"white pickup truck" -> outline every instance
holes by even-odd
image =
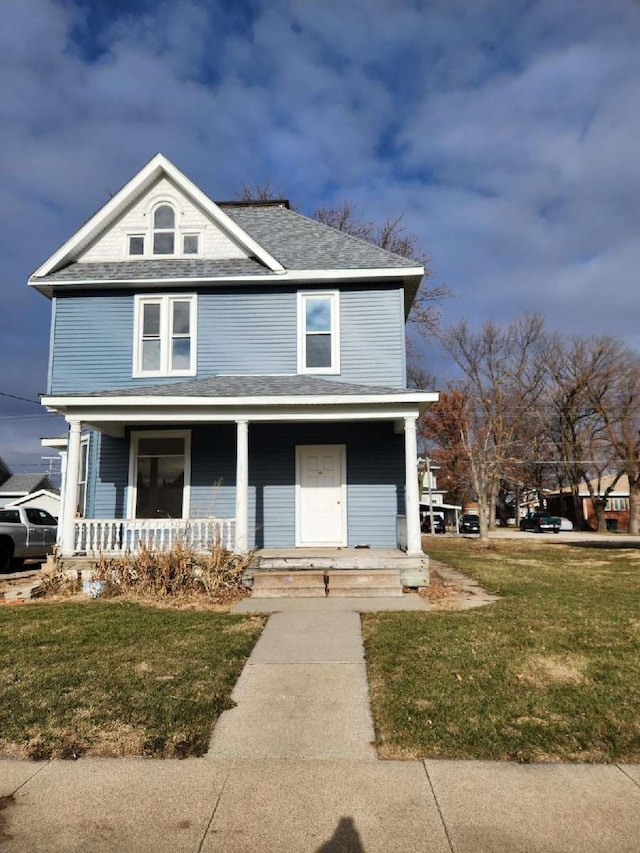
[[[0,508],[0,571],[7,571],[13,561],[19,563],[28,558],[44,559],[52,550],[56,542],[57,532],[57,520],[45,510],[33,507],[25,508]]]

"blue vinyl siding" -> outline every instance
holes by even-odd
[[[402,389],[406,384],[403,298],[401,289],[370,290],[346,289],[340,293],[341,357],[341,376],[334,378],[359,384],[375,384]]]
[[[348,546],[368,544],[373,547],[396,547],[397,515],[404,513],[404,436],[395,434],[390,422],[312,424],[249,424],[249,512],[250,546],[255,547],[295,547],[295,445],[318,444],[345,444],[347,464]],[[235,425],[196,426],[192,431],[191,517],[233,517],[235,513]],[[93,517],[122,518],[126,512],[126,492],[129,458],[129,440],[95,434],[95,469],[91,470],[88,487],[94,492],[88,504]]]
[[[198,297],[198,377],[220,374],[295,374],[297,370],[297,301],[296,288],[250,287],[201,292]],[[134,323],[134,294],[129,292],[58,297],[55,302],[48,394],[77,393],[125,388],[177,381],[174,377],[137,379],[132,378]],[[397,286],[359,286],[342,287],[340,295],[340,329],[341,373],[328,377],[333,380],[402,388],[405,382],[404,327],[401,290]]]
[[[105,434],[94,433],[95,451],[91,459],[95,459],[95,468],[90,473],[90,482],[94,492],[88,504],[91,510],[91,518],[126,518],[126,504],[129,462],[129,438],[114,438]]]
[[[191,471],[191,503],[190,516],[195,518],[212,517],[227,518],[235,516],[236,438],[236,424],[220,424],[206,427],[196,427],[192,428],[191,447],[192,466]]]

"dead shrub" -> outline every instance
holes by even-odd
[[[198,552],[179,539],[167,551],[159,551],[143,546],[137,553],[111,557],[101,556],[95,566],[94,579],[105,584],[101,597],[111,597],[131,593],[147,597],[164,599],[184,597],[200,594],[218,602],[228,602],[248,594],[248,590],[242,585],[242,574],[253,558],[253,551],[239,556],[215,543],[209,552]]]

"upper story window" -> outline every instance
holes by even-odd
[[[135,307],[135,331],[133,376],[181,376],[196,375],[196,313],[197,303],[195,295],[156,295],[154,296],[136,296]]]
[[[167,202],[161,202],[150,211],[148,230],[144,233],[135,233],[131,232],[127,234],[127,253],[129,257],[169,257],[196,256],[200,254],[201,241],[200,234],[189,230],[180,228],[179,215],[174,206]]]
[[[298,292],[298,373],[339,373],[339,296],[338,291]]]
[[[162,204],[154,210],[153,217],[153,255],[171,255],[175,254],[175,213],[172,207],[167,204]]]

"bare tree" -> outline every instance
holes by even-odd
[[[438,402],[425,413],[419,425],[420,438],[424,443],[426,453],[441,467],[438,479],[440,487],[445,489],[447,493],[455,503],[464,505],[473,495],[469,457],[463,436],[469,429],[467,425],[469,399],[462,389],[453,385],[441,391]]]
[[[613,338],[591,338],[576,336],[568,340],[558,335],[551,338],[547,354],[547,362],[551,381],[546,398],[550,414],[548,421],[548,437],[555,445],[556,453],[572,491],[575,517],[584,523],[580,494],[582,483],[586,488],[595,512],[597,528],[600,532],[606,528],[605,507],[610,494],[614,489],[624,470],[613,438],[619,414],[612,405],[613,399],[617,397],[618,378],[624,362],[624,347]]]
[[[504,330],[489,320],[478,333],[471,332],[465,319],[441,335],[442,344],[463,373],[464,379],[459,386],[466,402],[460,424],[461,443],[468,457],[472,487],[478,499],[481,541],[487,541],[489,528],[495,520],[495,504],[501,480],[513,475],[512,468],[517,459],[521,426],[535,409],[544,386],[545,368],[539,354],[544,336],[543,319],[538,315],[528,315],[511,322]]]
[[[280,191],[273,190],[271,179],[267,179],[264,183],[248,184],[243,182],[235,193],[236,199],[243,202],[262,201],[275,201],[284,199],[287,197]]]
[[[593,340],[594,360],[600,369],[589,380],[589,393],[595,409],[602,422],[612,454],[615,458],[615,469],[618,475],[626,474],[629,484],[629,533],[639,534],[640,516],[640,360],[637,355],[617,339],[606,337]],[[609,490],[617,483],[617,477]]]

